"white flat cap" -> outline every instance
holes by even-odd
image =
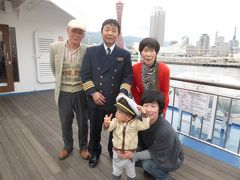
[[[77,19],[72,19],[74,20],[69,21],[68,26],[69,28],[73,28],[80,29],[84,31],[86,31],[86,26],[84,22]]]

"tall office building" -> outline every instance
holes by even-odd
[[[150,37],[157,39],[161,46],[165,45],[164,44],[164,39],[165,23],[165,12],[162,7],[155,7],[151,13],[150,20]]]
[[[198,52],[199,50],[199,55],[207,55],[209,48],[210,38],[208,34],[202,34],[200,37],[198,43],[197,41]]]
[[[120,25],[121,28],[122,17],[123,9],[124,4],[120,1],[119,0],[116,4],[117,19],[117,20]],[[124,44],[123,43],[122,32],[121,30],[121,32],[118,39],[116,43],[119,47],[123,48]],[[120,29],[122,30],[122,28]]]

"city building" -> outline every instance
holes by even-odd
[[[214,46],[213,46],[209,48],[210,56],[219,57],[225,57],[229,55],[230,48],[230,44],[229,42],[225,42],[225,38],[223,36],[219,36],[218,33],[218,32],[216,32]]]
[[[236,29],[237,29],[235,26],[234,34],[232,40],[230,40],[230,54],[232,57],[234,53],[235,54],[239,52],[239,47],[238,49],[239,43],[239,42],[236,38]]]
[[[121,27],[122,18],[124,3],[123,3],[120,1],[119,0],[116,4],[117,19],[117,20]],[[116,43],[119,47],[123,48],[124,47],[122,35],[122,32],[121,32],[118,39]]]
[[[164,46],[164,39],[165,23],[165,12],[162,7],[155,7],[151,13],[150,20],[150,37],[157,39],[161,46]]]
[[[229,56],[230,50],[229,52],[230,48],[230,43],[228,42],[222,42],[217,45],[219,46],[213,46],[209,48],[209,56],[218,57],[225,57]]]
[[[197,53],[201,56],[206,56],[208,54],[209,48],[210,38],[208,34],[202,34],[200,37],[198,42],[197,43],[198,52],[200,53]]]
[[[198,48],[196,46],[192,45],[188,45],[186,48],[186,52],[187,56],[191,56],[190,57],[194,56],[198,56]]]
[[[223,36],[219,36],[218,33],[219,32],[216,32],[214,46],[218,47],[216,46],[218,46],[222,43],[224,42],[224,37]]]

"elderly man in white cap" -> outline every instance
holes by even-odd
[[[76,117],[78,126],[78,135],[80,154],[82,158],[87,160],[89,158],[89,154],[87,149],[88,143],[88,121],[86,96],[83,89],[82,82],[80,75],[82,64],[83,57],[86,50],[86,46],[81,43],[81,42],[85,35],[86,27],[82,21],[77,19],[72,19],[68,24],[67,28],[68,40],[65,42],[58,42],[51,44],[50,49],[50,63],[52,71],[55,77],[56,82],[55,91],[55,99],[59,109],[59,114],[61,123],[62,131],[62,135],[64,143],[63,149],[59,152],[58,157],[61,160],[66,159],[73,150],[73,134],[72,125],[75,113]]]
[[[109,131],[113,131],[113,156],[112,160],[113,172],[113,180],[120,180],[124,168],[127,175],[127,180],[135,180],[136,178],[135,166],[135,162],[128,159],[120,159],[119,155],[127,153],[130,151],[134,153],[136,151],[138,143],[138,131],[147,130],[150,126],[150,120],[146,113],[146,110],[142,106],[138,106],[135,102],[124,94],[120,94],[116,99],[116,104],[117,110],[114,118],[111,121],[112,113],[110,116],[106,115],[104,119],[104,123],[103,127]],[[136,118],[141,115],[142,117],[142,121]]]

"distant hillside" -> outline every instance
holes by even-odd
[[[100,32],[86,32],[85,38],[84,38],[83,42],[87,44],[87,43],[92,44],[98,44],[102,43],[102,39],[101,34]],[[131,46],[136,42],[141,42],[139,41],[143,38],[131,36],[125,36],[123,37],[124,45],[127,46]]]
[[[138,43],[144,38],[132,36],[125,36],[124,35],[123,40],[126,46],[130,46],[128,45],[132,46],[133,44],[133,43],[137,42]]]

